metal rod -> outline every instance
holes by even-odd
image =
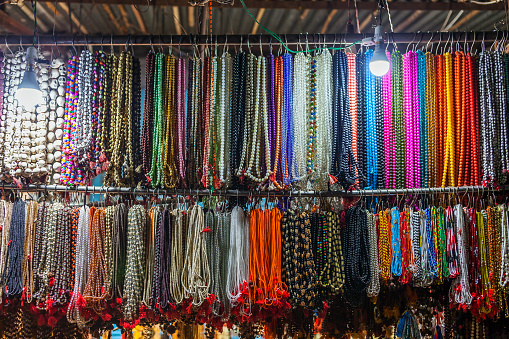
[[[81,186],[69,187],[61,185],[29,185],[19,188],[13,184],[8,184],[0,187],[3,189],[9,189],[27,192],[44,191],[64,192],[73,193],[73,192],[103,194],[107,193],[118,194],[149,195],[169,195],[192,196],[201,196],[216,195],[225,196],[248,196],[293,197],[337,197],[360,196],[368,197],[373,196],[382,196],[410,194],[420,194],[470,193],[505,191],[509,190],[509,186],[504,186],[497,190],[491,187],[475,186],[450,187],[430,188],[396,189],[359,190],[345,191],[271,191],[249,190],[217,190],[211,191],[207,190],[179,189],[159,189],[116,187],[92,186]]]
[[[39,35],[36,42],[41,46],[99,46],[103,45],[126,46],[130,45],[143,46],[153,45],[155,49],[160,46],[178,45],[185,46],[210,44],[210,36],[204,35],[87,35]],[[426,44],[430,42],[440,42],[445,45],[448,38],[460,43],[467,42],[480,42],[484,39],[485,43],[503,39],[503,33],[497,32],[417,32],[415,33],[388,33],[385,38],[387,42],[402,43],[415,43]],[[364,34],[296,34],[278,35],[285,43],[291,45],[308,43],[311,49],[314,45],[333,44],[351,44],[373,35],[370,33]],[[266,34],[257,35],[215,35],[212,39],[214,44],[238,45],[242,43],[246,47],[248,40],[254,49],[258,45],[278,44],[275,38]],[[34,37],[30,35],[0,35],[0,42],[13,46],[18,45],[31,45]]]

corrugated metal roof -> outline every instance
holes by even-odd
[[[70,3],[69,9],[75,21],[66,10],[66,3],[56,3],[39,2],[37,16],[40,33],[55,33],[80,34],[78,22],[89,34],[178,34],[177,24],[183,34],[198,34],[200,25],[200,8],[178,7],[178,21],[176,20],[172,6],[154,6],[111,4]],[[504,23],[506,15],[503,11],[478,10],[474,11],[449,11],[390,10],[395,31],[436,31],[442,28],[447,17],[449,23],[456,18],[456,24],[452,25],[453,31],[492,30],[498,22],[498,28]],[[330,11],[326,9],[275,9],[269,8],[264,10],[261,20],[261,24],[280,34],[303,33],[321,33]],[[248,34],[253,30],[254,22],[241,7],[213,7],[213,26],[214,34]],[[352,1],[352,10],[336,10],[330,19],[325,33],[346,33],[346,23],[349,17],[355,22],[355,12]],[[34,26],[30,3],[19,2],[22,5],[3,5],[8,15],[28,27]],[[364,25],[362,31],[368,33],[372,31],[371,26],[374,22],[373,12],[369,10],[358,10],[359,22]],[[4,24],[0,20],[0,33],[9,33]],[[384,14],[384,25],[389,31],[389,25],[386,14]],[[253,15],[257,15],[261,9],[252,9]],[[259,26],[255,33],[263,32]],[[142,20],[141,25],[135,14]],[[208,11],[204,17],[208,21]],[[20,6],[27,6],[23,10]]]

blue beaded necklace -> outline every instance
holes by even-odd
[[[293,171],[297,172],[297,164],[293,162],[294,129],[293,120],[293,62],[293,58],[291,54],[285,53],[282,58],[283,58],[283,118],[282,141],[282,159],[283,169],[282,167],[284,183],[286,185],[291,184],[294,180]]]
[[[427,117],[426,106],[427,108],[426,99],[426,72],[425,53],[421,50],[417,50],[418,66],[418,79],[419,101],[419,113],[420,149],[420,160],[421,164],[420,168],[421,172],[421,187],[428,187],[427,152]]]
[[[376,118],[375,85],[375,78],[368,67],[373,54],[372,50],[365,51],[365,81],[366,113],[367,117],[366,121],[367,159],[367,180],[368,188],[373,189],[377,189],[377,179],[378,172],[377,151],[376,128]]]
[[[400,230],[400,216],[398,207],[393,207],[391,210],[391,227],[392,249],[392,271],[393,275],[397,276],[401,276],[402,272],[402,263],[401,250],[400,243],[401,245]]]
[[[435,257],[435,246],[433,237],[432,226],[432,219],[431,212],[429,208],[428,207],[425,211],[426,217],[426,231],[428,243],[428,259],[431,278],[433,279],[436,277],[437,273],[437,265]]]

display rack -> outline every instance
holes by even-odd
[[[31,184],[20,188],[13,184],[1,185],[1,189],[10,189],[25,192],[38,192],[42,191],[87,193],[104,194],[122,194],[145,195],[168,195],[191,196],[259,196],[282,197],[339,197],[358,196],[362,197],[377,196],[405,195],[442,194],[499,192],[506,191],[509,187],[504,186],[500,188],[496,189],[492,187],[474,186],[450,187],[426,188],[400,189],[353,190],[343,191],[299,191],[249,190],[235,190],[231,189],[227,190],[181,189],[162,189],[118,187],[92,186],[80,186],[70,187],[62,185],[35,185]]]

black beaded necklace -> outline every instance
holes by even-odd
[[[345,266],[345,298],[354,307],[361,304],[370,280],[369,251],[369,242],[367,224],[367,216],[365,210],[358,206],[354,206],[346,211],[346,224],[344,234]]]
[[[362,173],[366,173],[367,150],[366,146],[366,114],[364,114],[366,108],[366,104],[364,99],[365,93],[365,58],[363,53],[358,53],[356,57],[357,87],[357,96],[358,110],[359,114],[357,115],[358,123],[358,134],[357,138],[358,142],[358,167]]]
[[[22,264],[25,234],[25,205],[24,201],[17,197],[13,206],[9,236],[9,242],[5,264],[3,271],[2,284],[5,288],[7,296],[11,297],[20,297],[23,291],[22,270]]]
[[[231,127],[230,134],[230,172],[235,174],[240,165],[242,154],[244,130],[245,112],[246,84],[247,61],[245,52],[240,51],[234,58],[233,65],[233,86],[231,95],[232,97],[232,102],[230,120]],[[238,176],[232,174],[232,188],[240,188],[240,182]]]
[[[132,69],[133,77],[132,91],[133,95],[132,104],[132,116],[131,120],[132,130],[131,140],[132,146],[132,157],[134,172],[134,179],[133,186],[142,181],[145,181],[144,174],[142,170],[141,140],[142,135],[141,126],[141,67],[139,58],[133,57]]]

